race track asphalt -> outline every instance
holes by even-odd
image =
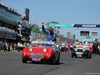
[[[22,63],[22,54],[20,53],[14,53],[0,54],[0,75],[100,75],[100,55],[92,55],[92,58],[91,59],[77,58],[71,58],[71,54],[69,53],[63,52],[65,53],[61,53],[60,62],[60,64],[50,65],[52,64],[42,63],[33,63],[30,61],[29,61],[25,64]]]

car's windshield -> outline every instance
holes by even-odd
[[[50,43],[49,41],[33,41],[30,43],[34,46],[50,46],[55,45],[54,42]]]
[[[57,48],[55,44],[43,42],[38,41],[40,42],[34,41],[36,42],[32,42],[31,45],[35,47],[38,46],[47,46],[48,47]]]
[[[44,44],[34,43],[35,44],[31,44],[31,46],[36,47],[38,46],[41,47],[43,46],[50,47],[57,49],[56,45],[54,44],[46,44],[48,43]]]
[[[52,48],[57,48],[55,44],[51,44],[47,43],[43,46],[54,47]]]
[[[86,48],[90,46],[80,45],[75,45],[75,48]]]
[[[44,46],[46,44],[36,43],[31,43],[31,45],[35,47],[38,46]]]

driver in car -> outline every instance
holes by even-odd
[[[56,35],[54,33],[52,28],[49,29],[49,32],[45,30],[44,26],[44,22],[42,22],[42,29],[47,35],[47,41],[54,42],[56,42]]]

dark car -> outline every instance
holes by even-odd
[[[63,47],[61,47],[61,52],[67,52],[67,49],[69,48]]]
[[[71,54],[72,59],[74,57],[78,58],[77,57],[90,58],[91,58],[91,51],[88,46],[84,46],[80,45],[82,46],[77,45],[76,47],[72,49]]]
[[[99,50],[99,56],[100,54],[100,48]]]
[[[98,53],[100,56],[100,44],[98,50],[99,50]]]

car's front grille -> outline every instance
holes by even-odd
[[[77,52],[83,52],[83,49],[77,49]]]
[[[44,54],[35,53],[31,53],[28,55],[32,58],[40,58],[44,57]]]

